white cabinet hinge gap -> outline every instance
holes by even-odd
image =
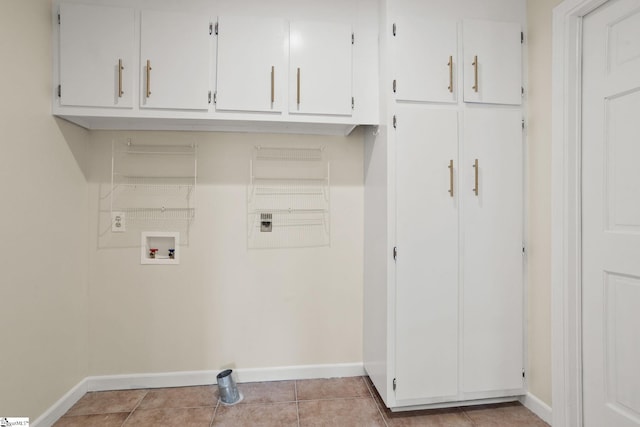
[[[209,35],[213,35],[213,23],[209,23]]]
[[[393,250],[393,260],[396,261],[397,261],[397,253],[398,255],[397,247],[394,247]]]
[[[392,26],[392,34],[395,38],[396,34],[396,23],[393,23]]]
[[[521,32],[521,44],[525,43],[524,42],[524,34],[525,33]]]
[[[351,38],[351,44],[353,45],[355,42],[355,35],[352,31]]]
[[[355,99],[353,96],[351,99],[351,107],[353,111],[355,108]]]
[[[394,94],[395,92],[396,94],[397,88],[397,82],[394,78],[392,86]]]
[[[393,117],[393,122],[392,120],[393,126],[393,128],[396,129],[397,127],[397,119],[395,114]]]
[[[393,380],[393,390],[395,393],[397,386],[397,382],[395,377]]]
[[[61,85],[59,84],[57,88],[57,96],[60,97],[61,97]]]
[[[212,91],[209,91],[208,94],[208,103],[211,104],[212,100]]]
[[[218,91],[214,92],[213,97],[213,103],[216,104],[217,104],[217,92]]]
[[[59,12],[57,15],[57,19],[59,26],[61,23],[61,16]]]
[[[215,35],[219,35],[219,24],[217,21],[214,26],[214,33]]]

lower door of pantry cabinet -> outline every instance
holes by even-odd
[[[464,141],[462,145],[461,186],[463,248],[462,307],[462,393],[485,397],[503,394],[510,391],[514,394],[523,387],[523,172],[522,116],[519,108],[467,108],[464,113]]]
[[[458,389],[458,198],[455,177],[458,166],[458,113],[453,110],[440,110],[416,104],[404,104],[397,107],[396,151],[397,237],[395,340],[396,346],[396,400],[430,399],[445,396],[456,396]]]

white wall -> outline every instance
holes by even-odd
[[[528,26],[529,77],[528,98],[528,146],[529,194],[528,229],[529,243],[528,247],[529,325],[528,335],[529,357],[529,386],[530,392],[551,406],[551,279],[550,275],[551,265],[551,35],[552,10],[561,0],[527,0]]]
[[[3,0],[0,4],[0,77],[3,101],[0,105],[0,139],[2,150],[0,157],[1,202],[0,219],[0,416],[27,416],[34,420],[88,374],[87,286],[88,260],[86,253],[88,237],[88,187],[84,174],[87,132],[51,116],[51,8],[49,0]]]
[[[362,362],[363,169],[363,135],[358,130],[348,137],[335,137],[230,133],[151,132],[118,132],[94,131],[91,135],[90,220],[90,374],[95,375],[218,369],[224,367],[250,368],[327,363]],[[140,250],[122,243],[125,239],[110,234],[108,216],[99,211],[110,186],[111,140],[131,138],[134,143],[196,143],[198,147],[198,179],[196,216],[189,237],[189,247],[183,247],[179,266],[140,265]],[[251,148],[258,144],[265,146],[326,146],[329,151],[331,170],[331,247],[292,249],[247,250],[247,189]]]

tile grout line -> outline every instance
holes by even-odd
[[[305,402],[326,401],[347,400],[357,400],[368,399],[372,397],[370,396],[345,396],[341,397],[324,398],[310,399],[300,400],[297,402]],[[281,403],[285,403],[287,402],[283,402]],[[275,402],[278,403],[280,402]]]
[[[297,380],[294,380],[294,395],[296,407],[297,421],[297,423],[298,427],[300,427],[300,423],[299,406],[297,388]]]
[[[121,426],[121,427],[125,425],[129,419],[133,414],[139,407],[142,402],[148,394],[149,393],[149,389],[146,389],[144,394],[137,404],[136,405],[130,412],[129,414],[123,422]]]
[[[365,386],[369,392],[370,396],[373,398],[375,398],[371,389],[371,388],[365,378],[366,377],[362,377],[363,380],[365,384]]]
[[[467,413],[465,409],[461,407],[459,409],[463,412],[464,416],[468,419],[471,424],[472,427],[476,425],[469,415]]]
[[[364,377],[362,377],[366,387],[370,394],[370,395],[374,402],[374,404],[383,422],[386,427],[390,427],[389,426],[376,399],[376,398],[373,394],[373,390]]]
[[[217,413],[218,408],[220,405],[220,399],[218,398],[216,402],[216,406],[214,408],[213,415],[210,423],[210,427],[212,427]]]

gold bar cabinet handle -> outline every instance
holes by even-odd
[[[299,107],[300,103],[300,82],[301,80],[300,69],[298,66],[297,71],[297,104]]]
[[[150,86],[150,82],[151,68],[150,60],[147,60],[146,71],[146,97],[149,98],[151,94]]]
[[[451,197],[454,197],[454,173],[453,160],[450,160],[450,162],[448,168],[449,168],[450,188],[448,191],[449,192]]]
[[[452,56],[449,56],[449,60],[448,64],[449,70],[449,84],[448,89],[450,93],[453,93],[453,60]]]
[[[479,163],[478,159],[475,159],[475,163],[473,165],[475,177],[475,186],[473,190],[476,196],[480,195],[479,194]]]
[[[474,85],[472,88],[475,92],[478,92],[478,55],[474,56],[474,60],[472,64],[474,67],[474,80],[475,84]]]
[[[273,65],[271,68],[271,104],[273,104],[275,99],[275,68]]]
[[[122,76],[123,78],[122,72],[124,68],[122,64],[122,59],[119,59],[118,64],[118,97],[122,97],[124,93],[122,87]]]

